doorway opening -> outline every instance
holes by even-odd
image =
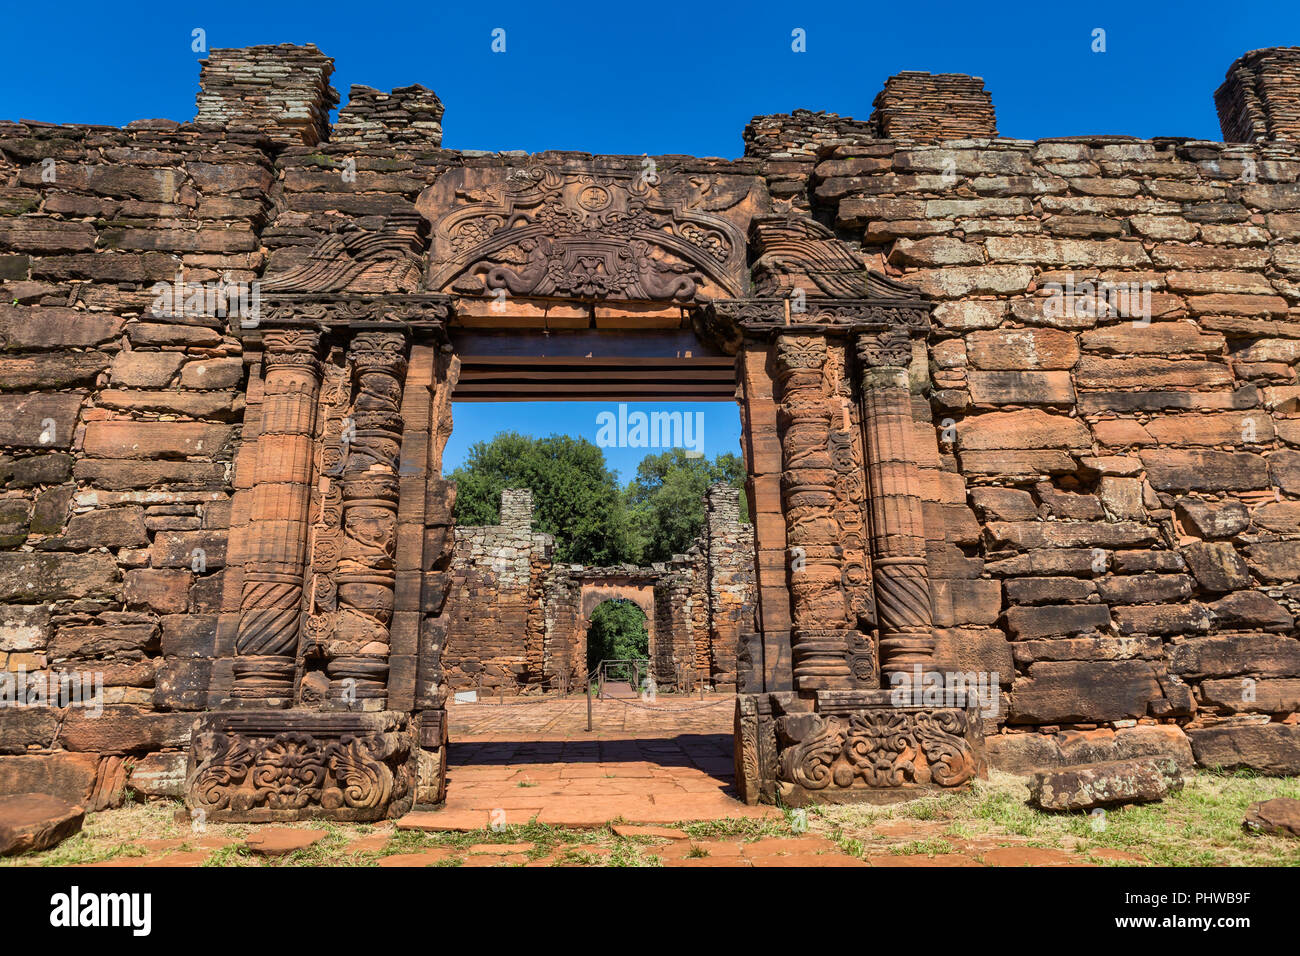
[[[650,637],[648,623],[650,619],[636,602],[628,598],[613,598],[600,602],[587,619],[586,640],[587,673],[597,673],[602,695],[632,697],[655,694],[654,685],[650,670]]]
[[[753,537],[744,490],[745,470],[733,356],[709,353],[689,330],[622,330],[560,333],[459,331],[455,346],[462,365],[452,401],[453,427],[444,452],[443,477],[456,483],[455,537],[445,615],[449,622],[440,660],[450,694],[449,802],[474,781],[466,800],[528,802],[532,783],[555,773],[564,793],[579,787],[584,805],[602,799],[638,801],[636,817],[655,813],[655,804],[719,795],[731,784],[732,727],[739,638],[747,613],[752,627]],[[623,661],[609,670],[599,696],[588,697],[601,661]],[[514,776],[497,780],[503,764]]]

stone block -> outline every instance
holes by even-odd
[[[1202,590],[1212,593],[1222,593],[1250,586],[1252,582],[1246,562],[1241,557],[1231,543],[1222,541],[1192,543],[1181,549],[1181,554]]]
[[[1187,732],[1198,766],[1228,770],[1253,770],[1266,775],[1289,776],[1300,774],[1300,725],[1266,723],[1254,720],[1238,719],[1203,727],[1188,727]]]
[[[0,756],[0,794],[5,796],[31,792],[47,793],[82,806],[87,806],[97,779],[98,755],[57,752],[49,754],[34,754],[18,756]]]
[[[16,603],[46,603],[59,600],[73,600],[90,597],[113,597],[119,592],[118,566],[112,555],[99,553],[79,554],[52,552],[36,553],[0,552],[0,601]]]
[[[0,797],[0,857],[49,849],[80,830],[85,816],[85,809],[56,796],[42,793],[25,793]]]
[[[86,455],[95,458],[144,459],[199,457],[204,458],[215,458],[227,451],[232,437],[230,426],[190,422],[158,422],[96,421],[88,424],[85,431],[84,448]]]
[[[0,653],[43,650],[48,644],[51,635],[49,607],[44,605],[9,605],[0,607]]]
[[[1129,719],[1146,716],[1149,703],[1163,697],[1149,663],[1137,660],[1100,662],[1043,662],[1030,665],[1027,676],[1016,678],[1012,689],[1010,723],[1050,723]]]
[[[52,746],[59,727],[60,713],[56,708],[25,704],[21,706],[7,706],[0,708],[0,754],[23,754],[32,748],[48,749]],[[19,696],[19,683],[14,671],[0,675],[0,688],[11,701]]]
[[[131,569],[124,574],[123,595],[128,608],[154,611],[160,614],[177,614],[185,611],[189,605],[189,592],[194,576],[188,569],[154,569]]]
[[[55,449],[66,449],[71,446],[79,412],[85,392],[61,392],[12,395],[0,395],[0,445],[12,448]]]
[[[1183,497],[1177,500],[1175,511],[1185,528],[1205,539],[1220,539],[1232,537],[1246,529],[1251,521],[1244,503],[1235,500],[1219,501],[1209,501],[1199,498]]]
[[[121,753],[139,753],[188,747],[194,717],[187,714],[145,713],[130,705],[108,705],[103,708],[103,713],[95,716],[77,707],[69,711],[59,736],[59,743],[67,750],[75,752]]]
[[[127,786],[141,796],[148,798],[183,799],[186,776],[187,754],[182,751],[149,754],[134,762],[128,774]]]
[[[1150,482],[1157,490],[1180,492],[1205,490],[1218,492],[1242,490],[1262,489],[1269,486],[1268,473],[1265,459],[1257,454],[1208,450],[1188,450],[1163,449],[1139,452]]]
[[[1183,775],[1177,762],[1168,758],[1146,757],[1123,760],[1068,766],[1035,773],[1030,785],[1030,801],[1039,807],[1048,810],[1071,811],[1157,801],[1183,787]]]

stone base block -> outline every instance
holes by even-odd
[[[936,791],[959,789],[987,773],[978,712],[958,707],[901,706],[891,703],[891,692],[879,690],[840,691],[821,690],[807,697],[788,692],[738,696],[735,723],[736,784],[745,803],[778,803],[795,807],[818,803],[889,802],[910,799]]]
[[[186,804],[213,822],[281,822],[317,818],[365,823],[403,814],[411,807],[415,788],[415,728],[409,716],[400,712],[358,713],[297,710],[241,710],[210,713],[199,718],[190,750],[186,786]]]
[[[1248,719],[1230,719],[1208,726],[1187,729],[1197,766],[1229,770],[1248,769],[1267,775],[1279,776],[1300,775],[1300,725],[1269,723]]]
[[[447,749],[448,743],[446,709],[427,709],[417,716],[419,726],[416,775],[415,805],[421,809],[444,803],[446,794]]]
[[[39,793],[26,793],[0,797],[0,856],[45,850],[58,844],[81,829],[85,814],[83,807],[49,794]]]

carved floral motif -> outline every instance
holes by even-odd
[[[980,759],[968,739],[968,714],[960,709],[912,710],[889,707],[871,707],[840,714],[800,713],[777,718],[778,779],[808,791],[846,790],[858,787],[889,789],[929,785],[953,787],[966,783],[980,771]]]
[[[323,737],[300,731],[290,730],[276,734],[256,735],[237,732],[207,731],[196,737],[195,756],[197,763],[187,782],[188,805],[207,813],[211,819],[295,819],[302,811],[319,808],[342,820],[370,820],[382,818],[393,802],[409,791],[407,759],[411,740],[402,733],[343,733],[336,737]]]

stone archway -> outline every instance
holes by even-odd
[[[650,658],[654,659],[656,647],[654,584],[653,580],[640,583],[618,583],[610,581],[583,581],[581,588],[580,605],[580,616],[583,623],[579,639],[582,651],[581,658],[589,661],[587,637],[593,615],[597,607],[608,601],[619,600],[630,602],[644,613]]]
[[[771,217],[763,181],[727,164],[646,179],[634,158],[541,157],[517,169],[469,164],[449,171],[417,200],[430,232],[423,292],[348,292],[349,282],[410,281],[412,249],[422,248],[424,228],[404,214],[385,218],[380,242],[326,242],[311,263],[274,279],[265,323],[244,333],[254,364],[246,450],[237,479],[247,520],[233,529],[225,627],[232,666],[215,672],[210,692],[232,707],[206,716],[194,747],[190,802],[231,819],[277,819],[285,814],[249,783],[249,767],[281,760],[289,736],[321,766],[324,782],[291,812],[367,819],[441,799],[446,737],[442,662],[455,489],[440,478],[441,447],[450,428],[449,401],[463,370],[456,343],[461,333],[518,340],[521,330],[629,342],[676,334],[734,362],[724,378],[689,345],[655,359],[646,373],[615,352],[575,354],[559,363],[558,382],[567,395],[713,395],[729,380],[740,400],[750,506],[756,529],[755,621],[739,635],[736,782],[746,800],[856,799],[966,783],[981,767],[978,725],[964,708],[900,702],[880,685],[934,669],[924,510],[908,377],[915,347],[929,332],[929,309],[910,289],[868,271],[861,253],[809,218]],[[530,345],[478,381],[519,396],[547,389],[548,346]],[[339,789],[354,763],[375,785],[361,793]]]

